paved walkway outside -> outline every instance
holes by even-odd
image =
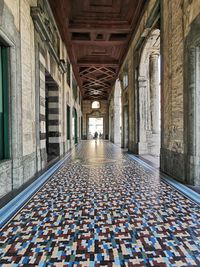
[[[166,266],[200,266],[200,210],[198,206],[164,183],[156,176],[149,172],[141,165],[131,159],[117,147],[105,141],[83,141],[81,145],[75,149],[70,158],[63,167],[59,170],[6,226],[0,232],[0,266],[136,266],[155,266],[159,267]]]

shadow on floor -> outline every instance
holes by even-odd
[[[160,160],[159,156],[146,155],[142,155],[137,157],[142,160],[148,164],[149,165],[159,170],[160,166]],[[200,194],[200,186],[195,186],[187,184],[183,184],[186,186],[196,192]]]

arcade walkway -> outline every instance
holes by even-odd
[[[198,206],[165,183],[161,182],[158,175],[153,174],[140,164],[126,154],[121,153],[120,149],[107,141],[83,141],[74,151],[63,167],[55,174],[48,181],[2,230],[0,236],[1,243],[0,256],[0,266],[142,266],[200,266],[200,249],[198,245],[200,240],[200,211]]]

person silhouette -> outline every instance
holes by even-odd
[[[94,135],[95,142],[97,142],[98,134],[97,130]]]

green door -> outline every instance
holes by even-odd
[[[8,122],[8,57],[7,53],[8,53],[7,48],[5,47],[0,46],[0,160],[3,159],[9,158],[9,146],[8,139],[9,141]]]
[[[75,108],[73,110],[74,127],[74,140],[75,144],[78,143],[78,124],[77,126],[78,123],[77,112]]]
[[[4,157],[4,142],[3,138],[4,140],[3,127],[3,92],[2,75],[2,50],[0,47],[0,159],[3,159]]]
[[[70,106],[67,105],[67,140],[70,140],[71,133],[69,132],[71,132],[70,121]]]

